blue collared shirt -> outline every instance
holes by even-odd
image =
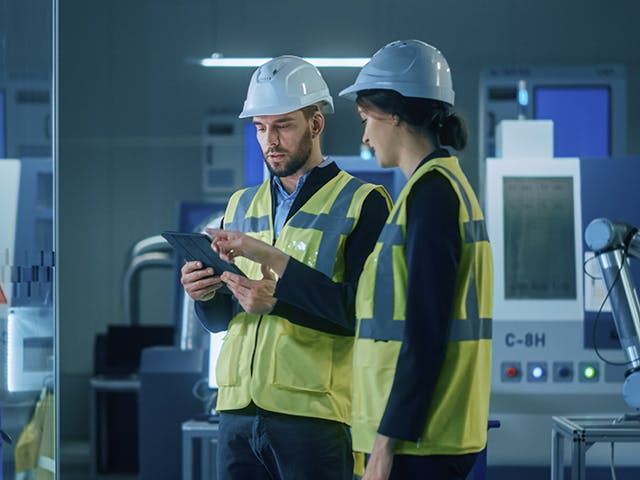
[[[311,170],[310,170],[301,176],[297,184],[295,191],[290,194],[287,193],[282,184],[279,177],[275,176],[272,177],[272,183],[275,196],[274,232],[276,240],[281,232],[290,210],[295,200],[307,178]],[[320,168],[325,166],[332,162],[328,157],[325,157],[321,163],[316,168]]]

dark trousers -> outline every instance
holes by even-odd
[[[430,480],[464,480],[472,469],[476,460],[477,453],[462,455],[443,455],[425,456],[403,455],[395,455],[394,458],[390,480],[415,480],[419,479]]]
[[[220,419],[217,452],[217,480],[260,480],[264,479],[303,480],[351,480],[353,476],[353,459],[351,447],[351,434],[348,426],[338,422],[275,413],[256,408],[254,414],[221,412]]]

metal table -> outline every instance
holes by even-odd
[[[567,417],[553,417],[552,438],[551,480],[564,480],[564,439],[572,439],[571,452],[571,480],[586,480],[586,452],[594,444],[600,442],[612,443],[619,442],[640,442],[640,421],[625,419],[623,415],[619,417],[601,416]]]
[[[194,463],[193,440],[200,440],[200,458],[201,462],[200,475],[195,477],[204,480],[216,479],[214,464],[217,442],[219,425],[217,421],[212,422],[195,420],[189,420],[182,423],[182,480],[194,480],[193,469]]]

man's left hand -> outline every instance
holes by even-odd
[[[263,277],[261,280],[252,280],[246,277],[229,272],[224,272],[221,277],[244,310],[249,313],[261,315],[270,313],[275,305],[276,299],[273,295],[275,291],[276,281],[274,274],[269,267],[265,265],[261,265],[261,269]]]

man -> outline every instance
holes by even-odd
[[[362,266],[374,246],[389,211],[390,200],[383,188],[362,182],[343,171],[321,153],[320,139],[325,123],[324,113],[333,113],[333,101],[326,84],[317,69],[299,57],[283,56],[269,61],[254,72],[240,118],[252,117],[271,178],[261,185],[236,192],[229,201],[223,221],[224,230],[209,230],[215,237],[212,247],[241,268],[247,277],[226,272],[221,276],[193,261],[182,268],[182,282],[186,291],[196,302],[196,311],[204,326],[211,331],[228,330],[216,367],[219,389],[216,409],[220,412],[217,470],[219,479],[285,478],[290,479],[352,479],[353,466],[350,431],[352,360],[355,318],[355,293]],[[215,293],[224,281],[234,296]]]

